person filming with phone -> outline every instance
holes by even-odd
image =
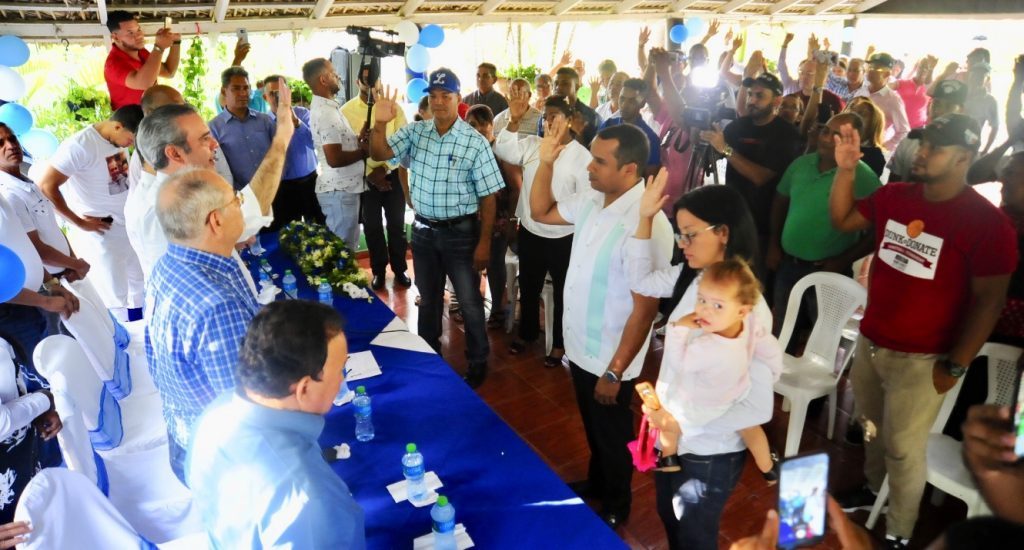
[[[111,109],[116,110],[124,106],[140,104],[143,92],[156,83],[158,77],[169,78],[174,77],[180,58],[181,35],[172,31],[167,25],[155,33],[152,51],[145,48],[145,36],[134,14],[120,9],[108,12],[106,25],[110,33],[113,45],[104,64],[104,75],[111,101]],[[163,60],[163,52],[167,52],[166,60]]]

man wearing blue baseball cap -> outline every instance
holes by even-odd
[[[458,115],[460,84],[458,77],[448,68],[439,68],[429,75],[427,92],[433,119],[412,123],[387,136],[386,125],[398,115],[397,92],[388,90],[377,100],[374,127],[371,133],[370,154],[374,160],[383,161],[396,157],[408,165],[409,173],[407,194],[415,213],[412,235],[413,261],[417,287],[421,297],[418,332],[439,354],[445,279],[446,274],[452,281],[464,316],[469,368],[464,378],[471,387],[478,387],[485,379],[489,352],[479,274],[488,265],[496,208],[496,193],[505,185],[490,146],[485,139]]]

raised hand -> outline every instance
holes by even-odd
[[[951,77],[956,74],[959,69],[959,64],[954,61],[947,64],[939,80],[945,79],[943,78]]]
[[[1016,57],[1013,69],[1014,80],[1018,82],[1024,82],[1024,55],[1020,55]]]
[[[562,150],[565,148],[564,139],[568,132],[568,125],[566,120],[562,117],[556,117],[549,123],[544,121],[544,136],[541,140],[539,151],[539,158],[542,163],[554,164]]]
[[[860,148],[860,135],[849,123],[841,125],[839,134],[833,137],[835,144],[834,156],[839,169],[851,170],[855,170],[857,165],[863,154]]]
[[[869,59],[876,50],[876,46],[872,44],[868,46],[867,51],[865,56],[865,60]]]
[[[529,100],[530,95],[529,92],[518,87],[512,87],[509,92],[508,103],[509,114],[512,121],[518,122],[526,113],[530,109]]]
[[[732,40],[731,51],[734,53],[741,48],[743,44],[743,40],[742,36],[738,36]]]
[[[712,37],[718,33],[720,28],[720,21],[716,19],[710,23],[706,36],[708,38]]]
[[[164,50],[169,49],[175,39],[174,36],[170,29],[164,28],[160,28],[156,33],[154,37],[154,44]]]
[[[639,206],[639,215],[643,218],[653,218],[664,206],[670,198],[664,191],[667,185],[668,176],[668,172],[666,168],[662,167],[655,177],[648,177],[647,185],[644,189]]]
[[[648,42],[651,35],[651,31],[649,27],[643,26],[640,31],[638,41],[641,47],[645,46]]]
[[[823,45],[825,50],[831,50],[831,45],[829,39],[825,37],[822,42]]]
[[[589,86],[593,94],[597,94],[601,86],[601,82],[600,78],[591,78],[589,82]]]
[[[782,47],[784,48],[788,47],[789,43],[793,40],[795,36],[794,33],[789,32],[785,36],[784,41]]]
[[[727,45],[731,42],[735,43],[734,42],[734,31],[732,27],[730,27],[724,37],[724,41]]]
[[[296,119],[292,110],[292,93],[284,78],[278,78],[278,93],[277,108],[275,113],[277,120],[277,130],[278,134],[285,133],[289,139],[294,132],[296,125]]]
[[[582,59],[576,59],[573,64],[573,68],[575,69],[579,76],[581,81],[585,73],[585,64]]]
[[[234,50],[234,57],[232,62],[232,66],[240,66],[243,62],[249,53],[251,48],[251,44],[247,42],[243,42],[239,39],[236,43]]]
[[[764,70],[765,61],[762,52],[758,50],[752,53],[744,69],[744,77],[754,78]]]
[[[573,57],[571,51],[567,48],[563,53],[559,62],[559,66],[566,66],[570,65],[573,61]]]
[[[383,93],[376,98],[374,111],[375,113],[375,122],[385,124],[396,118],[398,110],[397,101],[398,92],[397,88],[392,90],[390,86],[386,86]]]
[[[827,79],[827,77],[831,69],[829,63],[825,62],[820,62],[815,64],[815,86],[819,88],[823,87]]]
[[[820,43],[816,35],[812,33],[808,41],[808,57],[810,57],[812,53],[820,50]]]

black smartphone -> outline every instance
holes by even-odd
[[[829,457],[825,452],[787,458],[781,465],[779,488],[778,511],[780,523],[778,547],[784,549],[815,545],[824,539],[826,530]]]
[[[1015,399],[1013,413],[1013,426],[1015,437],[1014,453],[1020,459],[1024,459],[1024,369],[1019,369],[1017,375],[1017,389],[1015,395]]]
[[[101,218],[101,221],[103,221],[107,223],[113,223],[114,220],[112,216],[105,216],[107,217]]]

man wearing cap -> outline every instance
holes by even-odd
[[[700,138],[710,144],[718,154],[728,159],[725,184],[736,188],[745,199],[752,213],[759,239],[759,255],[755,260],[755,269],[764,284],[768,277],[764,265],[764,256],[769,241],[771,209],[777,185],[785,169],[796,156],[799,139],[798,131],[794,126],[777,117],[776,112],[782,100],[783,87],[779,78],[770,73],[763,73],[755,78],[745,78],[742,83],[746,90],[746,115],[739,118],[722,130],[716,124],[713,129],[700,132]],[[766,296],[770,296],[770,285],[766,284]]]
[[[888,548],[906,548],[914,528],[926,480],[926,451],[928,436],[946,392],[953,388],[990,334],[1001,311],[1018,256],[1015,230],[1005,215],[967,184],[966,175],[980,145],[979,124],[964,114],[950,114],[932,121],[922,132],[921,145],[912,166],[912,176],[921,184],[889,183],[864,200],[854,201],[855,170],[861,155],[858,132],[846,124],[835,139],[837,169],[830,197],[831,222],[841,231],[874,230],[876,256],[868,289],[868,299],[851,373],[855,399],[866,433],[875,433],[865,444],[867,485],[837,498],[846,512],[869,507],[887,474],[890,492],[886,539]]]
[[[929,92],[931,99],[928,108],[928,118],[929,122],[949,114],[962,112],[967,93],[966,85],[956,80],[949,79],[937,83]],[[919,148],[922,128],[918,128],[910,132],[907,137],[900,143],[892,154],[887,165],[890,171],[889,182],[909,181],[911,177],[911,168]]]
[[[878,53],[871,56],[868,60],[867,87],[859,91],[856,96],[869,98],[881,109],[885,116],[887,140],[883,143],[885,151],[894,151],[898,145],[909,133],[910,128],[902,98],[888,84],[895,61],[888,53]]]
[[[405,159],[409,167],[409,195],[415,215],[412,233],[412,249],[416,283],[421,297],[418,332],[437,352],[441,353],[442,316],[445,275],[450,276],[462,310],[466,331],[468,369],[465,379],[470,386],[478,387],[486,376],[489,351],[479,273],[488,266],[496,208],[496,193],[505,185],[489,143],[457,114],[460,88],[458,77],[448,68],[440,68],[431,73],[425,92],[429,94],[433,120],[414,122],[387,136],[387,124],[398,115],[397,92],[384,94],[377,99],[374,125],[370,138],[370,154],[374,160]]]

